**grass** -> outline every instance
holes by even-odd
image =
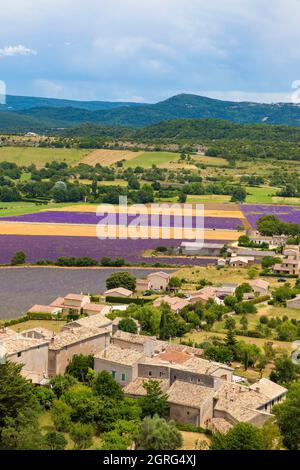
[[[249,344],[254,344],[263,349],[264,344],[270,341],[272,342],[274,347],[278,350],[288,352],[286,353],[291,353],[293,349],[292,347],[292,343],[288,342],[284,342],[271,339],[263,338],[254,338],[242,336],[236,336],[237,341],[243,341]],[[205,331],[198,332],[190,332],[182,338],[185,340],[192,341],[197,343],[201,343],[208,340],[212,337],[217,337],[221,339],[225,339],[226,335],[225,333],[221,333],[212,331],[209,332]],[[175,342],[178,343],[180,342],[180,339],[176,339]]]
[[[54,209],[56,208],[61,209],[71,204],[55,204],[55,203],[44,205],[38,205],[35,203],[19,201],[17,202],[0,202],[0,217],[18,216],[19,215],[30,214],[38,212],[46,211],[50,209]]]
[[[222,195],[207,195],[199,196],[191,195],[187,197],[187,201],[185,201],[189,204],[194,203],[198,203],[200,204],[209,202],[210,203],[229,203],[231,199],[231,197],[230,196]]]
[[[173,161],[177,163],[179,159],[179,154],[170,152],[146,152],[140,155],[133,159],[124,162],[124,168],[134,168],[138,166],[145,168],[150,168],[154,165],[158,166],[158,167],[162,165],[169,164]]]
[[[71,165],[78,163],[86,155],[87,151],[81,149],[49,148],[27,147],[0,147],[0,161],[6,161],[15,163],[19,165],[30,166],[28,165],[34,164],[38,167],[43,167],[48,162],[55,161],[64,161]]]
[[[201,441],[206,441],[209,445],[211,441],[210,441],[209,437],[206,434],[182,431],[181,433],[183,438],[183,445],[181,449],[184,450],[196,450],[196,442],[200,440]]]
[[[63,326],[67,323],[63,321],[49,320],[31,320],[11,326],[10,328],[17,332],[21,332],[28,329],[37,328],[45,328],[55,333],[59,333],[63,327]]]
[[[262,187],[247,187],[246,189],[248,194],[246,199],[246,203],[253,204],[257,203],[258,204],[272,204],[273,202],[272,198],[276,195],[279,190],[279,188]]]

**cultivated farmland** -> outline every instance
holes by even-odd
[[[34,164],[41,169],[47,162],[55,161],[64,161],[71,165],[77,164],[89,152],[86,150],[78,149],[56,148],[23,147],[0,147],[0,161],[6,161],[15,163],[21,166],[27,166]]]
[[[124,160],[129,161],[138,158],[144,154],[144,152],[136,152],[124,150],[116,150],[98,149],[100,150],[95,150],[89,153],[82,159],[82,163],[89,164],[87,165],[95,166],[96,164],[100,164],[104,166],[109,166],[113,165],[119,161]]]

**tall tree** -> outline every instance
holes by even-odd
[[[161,390],[160,383],[155,380],[151,380],[144,383],[143,386],[147,393],[147,395],[141,398],[141,402],[142,412],[143,417],[149,416],[152,417],[155,415],[162,417],[166,417],[168,414],[168,409],[169,411],[167,400],[167,395]]]

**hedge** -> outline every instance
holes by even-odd
[[[200,433],[209,435],[213,434],[211,430],[195,426],[191,424],[186,424],[178,422],[175,422],[175,424],[178,430],[185,432]]]
[[[4,322],[3,326],[6,327],[8,327],[16,325],[20,323],[22,323],[28,321],[29,319],[28,315],[24,316],[19,318]]]
[[[28,312],[28,314],[27,315],[29,320],[59,320],[61,319],[59,315],[55,315],[50,313],[41,313],[43,312],[38,313]]]
[[[149,299],[137,298],[125,298],[121,297],[107,296],[105,300],[108,303],[116,303],[129,304],[144,305],[153,301],[153,298]]]

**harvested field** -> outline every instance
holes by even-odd
[[[77,149],[54,148],[26,147],[2,147],[0,150],[0,161],[6,161],[15,163],[20,166],[22,165],[26,166],[34,164],[39,168],[44,167],[47,162],[58,161],[64,161],[70,165],[75,165],[87,154],[87,150]]]
[[[97,226],[86,225],[58,224],[43,224],[8,222],[0,222],[0,235],[17,235],[56,236],[79,237],[91,237],[95,238],[97,235]],[[164,241],[166,236],[162,234],[166,231],[168,239],[193,240],[199,239],[203,233],[203,238],[207,240],[217,240],[236,241],[245,232],[239,232],[232,230],[221,230],[217,229],[205,230],[201,233],[198,229],[164,228],[148,227],[150,228],[141,227],[138,233],[139,237],[156,239]],[[112,232],[116,238],[136,238],[137,230],[133,227],[126,227],[109,225],[98,228],[98,234],[103,237],[112,236]]]
[[[142,155],[145,152],[136,152],[125,150],[115,150],[99,149],[93,151],[84,157],[81,162],[89,165],[94,166],[98,163],[104,166],[109,166],[113,165],[119,161],[124,160],[128,161],[136,158]]]

